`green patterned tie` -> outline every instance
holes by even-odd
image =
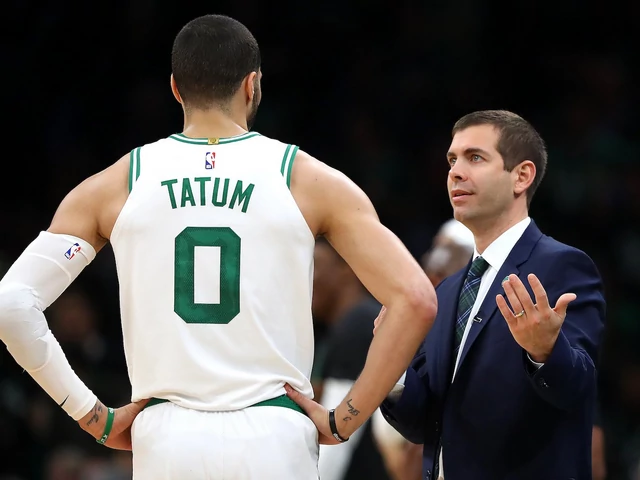
[[[459,298],[456,323],[454,354],[454,362],[457,357],[460,346],[469,317],[471,311],[476,300],[483,273],[485,272],[489,265],[487,261],[479,255],[473,262],[468,273],[461,291]]]

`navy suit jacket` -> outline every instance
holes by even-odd
[[[532,221],[510,253],[491,286],[476,316],[463,349],[457,373],[453,383],[453,339],[459,294],[470,265],[445,280],[437,287],[438,313],[433,326],[407,371],[404,391],[397,401],[385,400],[381,407],[383,415],[405,438],[414,443],[423,444],[423,479],[437,479],[439,446],[443,447],[445,480],[591,480],[591,439],[596,393],[596,362],[605,316],[605,303],[600,275],[592,260],[583,252],[544,235]],[[525,352],[515,341],[495,302],[496,295],[503,292],[501,281],[511,273],[518,275],[534,299],[527,277],[532,272],[541,280],[553,307],[562,293],[574,293],[578,296],[569,306],[561,332],[546,363],[538,371],[530,363]]]

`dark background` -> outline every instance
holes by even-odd
[[[431,1],[227,1],[164,3],[145,0],[98,2],[40,2],[12,0],[2,5],[2,76],[5,125],[0,214],[0,275],[49,221],[62,197],[84,178],[108,166],[135,147],[181,131],[182,113],[169,88],[171,44],[176,33],[190,18],[207,13],[226,13],[245,23],[260,42],[263,59],[263,101],[254,130],[301,148],[347,174],[368,193],[382,218],[418,256],[427,249],[438,226],[452,215],[445,188],[451,127],[457,118],[476,109],[504,108],[517,112],[533,123],[547,141],[550,153],[548,172],[532,204],[531,215],[545,233],[586,251],[596,262],[604,278],[609,308],[601,371],[602,422],[605,427],[610,479],[631,479],[630,469],[640,461],[640,324],[638,317],[640,274],[640,173],[638,127],[639,62],[633,48],[640,3],[532,2],[462,0],[457,2]],[[5,459],[0,464],[0,479],[63,479],[118,480],[126,477],[131,457],[100,448],[54,404],[2,349],[0,356],[0,449]],[[82,378],[108,404],[128,402],[129,384],[123,359],[115,270],[109,246],[47,312],[50,324]]]

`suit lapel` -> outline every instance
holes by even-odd
[[[438,288],[438,298],[441,299],[438,304],[438,309],[437,320],[433,328],[441,330],[433,335],[434,342],[428,346],[441,354],[437,354],[438,371],[443,372],[443,392],[445,387],[450,381],[451,376],[452,354],[453,337],[455,330],[455,324],[457,313],[458,300],[464,280],[470,267],[471,263],[470,261],[466,268],[454,274]],[[451,299],[451,301],[441,301],[445,299]]]
[[[480,334],[486,326],[496,315],[501,316],[495,299],[498,294],[503,292],[502,285],[502,281],[510,274],[520,275],[519,267],[529,258],[534,247],[542,235],[541,232],[532,220],[522,236],[515,245],[507,258],[498,272],[483,301],[478,312],[474,318],[462,351],[458,369],[461,367],[469,351]]]

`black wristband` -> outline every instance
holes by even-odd
[[[330,411],[329,409],[329,424],[331,432],[333,436],[338,442],[342,443],[346,442],[349,438],[344,438],[340,436],[337,430],[336,424],[335,421],[335,409],[331,409]]]

